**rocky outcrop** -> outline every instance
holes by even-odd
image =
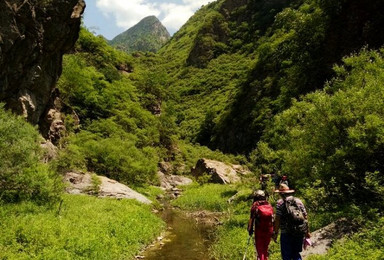
[[[91,174],[87,173],[68,172],[65,176],[65,180],[68,184],[66,191],[71,194],[85,194],[96,195],[100,197],[108,197],[120,199],[124,198],[127,199],[134,199],[142,203],[146,204],[150,204],[153,202],[147,198],[143,195],[133,190],[127,186],[116,181],[103,176],[94,175],[93,178]]]
[[[142,203],[146,204],[150,204],[153,202],[147,198],[143,195],[133,190],[127,186],[116,181],[108,178],[107,177],[99,176],[101,183],[99,193],[99,197],[108,197],[119,198],[134,199]]]
[[[199,159],[195,166],[192,170],[192,175],[198,178],[204,175],[210,176],[209,182],[225,184],[236,183],[241,181],[240,174],[246,174],[249,172],[242,167],[235,165],[226,164],[222,162],[213,160],[206,159]]]
[[[322,255],[326,254],[333,244],[335,242],[339,240],[349,236],[357,231],[359,227],[357,224],[347,220],[343,218],[336,221],[322,228],[311,233],[311,237],[312,245],[305,250],[301,253],[304,260],[310,255]]]
[[[62,124],[58,120],[58,115],[54,113],[48,105],[52,99],[52,93],[62,70],[62,56],[72,48],[77,39],[81,21],[81,16],[85,7],[85,0],[61,0],[51,1],[29,0],[5,0],[0,2],[0,101],[6,103],[6,107],[24,116],[29,122],[42,126],[47,115],[53,118],[50,122],[56,125],[52,128],[61,128]],[[46,138],[49,133],[42,133]],[[45,129],[50,129],[50,126],[45,126]]]
[[[67,172],[64,177],[65,182],[68,186],[66,188],[66,192],[70,194],[90,194],[93,189],[94,183],[93,185],[91,174],[86,174],[75,172]]]
[[[71,118],[71,123],[72,121],[75,128],[80,125],[80,120],[76,112],[69,106],[62,102],[58,89],[56,89],[51,93],[51,98],[47,106],[48,111],[44,114],[40,121],[40,130],[43,134],[46,139],[50,141],[55,145],[57,145],[60,139],[64,134],[66,130],[63,117],[63,113]]]
[[[160,187],[165,190],[171,190],[175,188],[180,185],[187,185],[192,184],[193,180],[187,177],[176,175],[164,174],[164,173],[159,171],[158,174],[158,175],[160,182]]]
[[[58,153],[58,149],[51,141],[43,139],[40,145],[43,149],[44,152],[42,160],[45,163],[47,163],[53,159],[55,159],[56,158]]]

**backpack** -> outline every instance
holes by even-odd
[[[308,221],[306,220],[302,211],[297,204],[296,200],[292,197],[291,199],[285,201],[285,204],[287,212],[287,226],[289,233],[299,236],[303,236],[307,233],[308,229]]]
[[[273,226],[273,208],[269,203],[265,201],[264,203],[258,203],[257,208],[257,216],[255,220],[255,224],[258,230],[259,229],[265,231],[270,231]]]

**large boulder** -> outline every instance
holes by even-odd
[[[193,182],[192,179],[191,179],[187,177],[178,175],[165,174],[159,170],[158,175],[160,182],[160,187],[165,190],[171,190],[181,185],[188,185],[192,183]]]
[[[85,0],[58,0],[52,1],[30,0],[2,0],[0,4],[0,101],[6,103],[6,107],[23,116],[30,122],[41,126],[51,122],[53,126],[45,126],[45,129],[61,130],[63,126],[58,114],[55,114],[50,106],[57,97],[54,89],[62,70],[62,55],[72,49],[78,37],[81,21],[81,16],[85,7]],[[48,133],[41,133],[47,138]],[[52,119],[47,121],[47,117]]]
[[[195,167],[191,171],[193,176],[197,177],[197,178],[202,176],[207,175],[211,176],[209,181],[213,183],[218,183],[225,184],[236,183],[241,181],[239,174],[245,174],[248,172],[242,167],[237,166],[239,165],[234,165],[228,164],[218,161],[206,159],[203,158],[198,160]]]
[[[142,203],[146,204],[150,204],[153,202],[147,198],[143,195],[135,191],[127,186],[116,181],[108,178],[107,177],[99,176],[101,182],[99,194],[99,197],[108,197],[119,198],[134,199]]]
[[[146,204],[150,204],[153,202],[147,198],[143,195],[133,190],[127,186],[109,178],[101,176],[94,176],[98,178],[100,183],[95,184],[91,174],[87,173],[68,172],[65,176],[65,180],[68,183],[67,192],[71,194],[91,194],[96,195],[100,197],[108,197],[120,199],[124,198],[127,199],[134,199],[142,203]]]

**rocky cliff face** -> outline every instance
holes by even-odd
[[[6,103],[6,107],[22,115],[30,122],[49,129],[50,126],[42,126],[51,120],[45,119],[51,109],[52,101],[56,99],[54,88],[62,69],[62,56],[72,48],[77,39],[81,21],[81,16],[85,7],[85,2],[81,0],[2,0],[0,4],[0,101]]]

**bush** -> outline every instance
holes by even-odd
[[[0,194],[0,200],[7,202],[16,202],[24,200],[33,200],[41,203],[46,202],[53,201],[58,198],[61,190],[60,179],[51,172],[48,167],[40,162],[40,157],[42,154],[42,150],[39,144],[40,139],[37,130],[26,122],[23,118],[14,116],[10,112],[4,111],[2,104],[0,107]]]
[[[100,136],[102,133],[92,133],[88,131],[82,131],[71,139],[71,142],[66,149],[62,151],[58,160],[57,165],[59,170],[82,170],[84,166],[87,170],[116,180],[128,184],[139,184],[150,183],[157,184],[155,176],[158,160],[155,149],[151,147],[147,147],[137,148],[135,136],[127,134],[117,135],[117,132],[110,136]],[[75,151],[78,157],[70,159]]]

